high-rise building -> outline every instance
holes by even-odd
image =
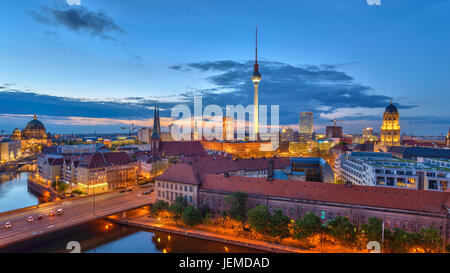
[[[223,141],[230,141],[234,140],[234,125],[233,118],[228,116],[224,116],[226,117],[223,117],[222,131],[223,135]]]
[[[330,139],[331,138],[341,138],[343,137],[343,133],[342,126],[327,126],[326,129],[326,138]]]
[[[380,144],[387,146],[400,146],[400,134],[399,115],[398,111],[395,105],[393,105],[391,100],[391,104],[387,106],[385,111],[383,115],[383,123],[381,127],[381,134]]]
[[[259,133],[259,115],[258,111],[259,107],[258,98],[258,87],[259,83],[261,80],[261,75],[259,72],[259,66],[257,62],[257,27],[256,29],[256,41],[255,54],[255,58],[254,71],[252,75],[252,81],[254,84],[254,105],[253,126],[253,132],[255,139],[258,139]]]
[[[289,128],[282,128],[281,132],[280,133],[280,139],[281,141],[290,142],[294,142],[295,140],[295,134],[293,129]]]
[[[299,136],[300,140],[308,140],[312,139],[313,131],[313,113],[311,112],[301,112],[299,118]]]
[[[450,127],[446,137],[446,146],[449,147],[450,147]]]

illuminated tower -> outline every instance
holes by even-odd
[[[387,106],[385,111],[383,115],[383,123],[381,127],[381,144],[388,146],[400,146],[400,135],[399,114],[397,108],[393,105],[391,100],[391,104]]]
[[[313,131],[313,113],[311,112],[300,112],[299,119],[299,134],[300,140],[306,141],[312,139]]]
[[[256,39],[255,54],[255,58],[254,71],[252,75],[252,80],[254,84],[254,109],[253,122],[253,126],[254,128],[253,133],[256,139],[260,138],[259,137],[259,115],[258,110],[259,106],[258,101],[258,86],[261,79],[261,75],[259,72],[259,67],[257,61],[257,27],[256,30]]]
[[[160,123],[159,116],[159,110],[160,109],[155,106],[154,119],[154,124],[152,133],[150,137],[151,138],[151,142],[152,156],[154,160],[160,159],[161,145],[162,142],[161,137]]]

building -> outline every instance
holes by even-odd
[[[225,141],[233,141],[235,137],[234,130],[234,120],[232,117],[226,116],[224,118],[223,116],[222,127],[222,140]]]
[[[313,113],[311,112],[301,112],[299,116],[299,140],[302,141],[312,140],[313,130]]]
[[[13,130],[12,140],[21,142],[22,152],[33,152],[40,151],[43,146],[51,146],[51,137],[47,134],[46,129],[43,123],[37,119],[35,114],[33,120],[27,123],[26,127],[21,131],[17,128]]]
[[[287,172],[288,176],[288,179],[315,182],[334,183],[335,180],[333,171],[331,167],[327,162],[327,161],[321,158],[305,157],[291,157],[290,160],[289,171]],[[294,177],[301,178],[305,179],[297,179]]]
[[[336,160],[335,167],[336,178],[344,182],[348,182],[356,185],[373,186],[392,187],[425,190],[432,190],[447,191],[450,178],[450,168],[438,165],[427,160],[417,161],[408,160],[394,157],[389,153],[357,152],[351,152],[342,155]]]
[[[259,71],[259,66],[257,62],[257,28],[256,31],[256,41],[255,54],[255,58],[254,71],[251,78],[254,85],[254,102],[253,123],[253,128],[254,140],[258,140],[259,138],[259,112],[258,93],[258,89],[259,83],[261,80],[261,75]]]
[[[449,147],[450,147],[450,128],[448,132],[447,131],[446,142],[446,146]]]
[[[78,163],[77,170],[77,179],[76,179],[78,188],[88,193],[96,193],[122,187],[125,187],[136,184],[137,180],[137,168],[136,164],[126,152],[104,153],[99,152],[86,156]]]
[[[398,188],[384,188],[352,185],[347,185],[271,179],[196,172],[194,165],[184,164],[175,164],[158,178],[156,184],[157,198],[170,202],[174,201],[177,196],[182,196],[190,203],[198,208],[207,206],[213,214],[218,215],[229,209],[225,198],[237,191],[241,191],[247,193],[247,210],[260,205],[267,206],[271,212],[278,209],[282,210],[284,214],[293,219],[299,219],[307,213],[314,213],[319,216],[324,223],[338,216],[347,217],[354,225],[361,225],[366,223],[370,217],[376,217],[384,220],[386,229],[400,228],[408,232],[417,232],[421,228],[433,227],[437,230],[446,243],[450,240],[450,223],[448,215],[449,205],[449,192],[444,192],[402,189]]]
[[[295,137],[295,133],[293,129],[289,128],[282,128],[280,134],[280,141],[285,142],[292,142],[296,141]]]
[[[343,137],[343,133],[342,126],[327,126],[326,129],[326,138],[328,139],[337,138],[341,138]]]
[[[152,130],[148,128],[139,128],[137,134],[137,138],[140,142],[147,143],[147,144],[150,143],[150,136],[152,132]]]
[[[380,140],[380,144],[386,146],[400,146],[400,133],[399,114],[397,109],[395,105],[391,101],[390,105],[387,106],[383,115],[383,123],[381,127]]]
[[[13,161],[19,159],[22,155],[21,142],[19,141],[3,141],[1,142],[0,143],[0,163],[3,163]]]
[[[450,159],[450,149],[426,148],[428,147],[413,147],[397,146],[393,146],[388,149],[388,152],[397,157],[412,160],[416,160],[420,157],[433,158],[439,158]]]
[[[197,196],[198,188],[200,181],[197,174],[192,167],[193,166],[186,163],[180,163],[172,166],[161,175],[156,178],[155,185],[155,191],[157,195],[157,200],[163,200],[172,204],[179,196],[184,198],[189,204],[196,205],[197,203]]]
[[[85,154],[94,153],[100,150],[101,146],[100,146],[96,144],[81,144],[79,145],[62,145],[56,146],[56,153],[59,154]]]

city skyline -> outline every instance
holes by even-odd
[[[271,13],[271,3],[262,1],[254,15],[234,10],[232,5],[198,2],[194,5],[199,17],[195,18],[189,15],[190,5],[176,0],[170,3],[136,1],[131,5],[113,1],[82,1],[81,6],[68,6],[66,1],[21,1],[17,3],[5,3],[0,28],[7,38],[1,46],[0,81],[0,129],[10,134],[15,127],[22,128],[34,114],[38,115],[51,133],[92,133],[121,132],[120,127],[127,124],[151,127],[155,101],[161,106],[161,118],[168,117],[172,106],[181,103],[191,104],[193,94],[202,94],[205,104],[251,104],[253,100],[253,85],[250,79],[254,55],[254,28],[258,25],[259,69],[264,76],[259,88],[259,104],[280,104],[280,124],[298,128],[298,112],[312,111],[314,115],[314,130],[321,134],[335,117],[346,133],[361,133],[363,128],[372,127],[377,133],[381,126],[384,109],[392,98],[399,111],[402,133],[421,135],[438,135],[447,133],[450,122],[448,87],[450,82],[445,74],[446,60],[450,59],[447,49],[450,41],[446,34],[449,24],[444,15],[450,10],[449,0],[426,3],[399,1],[395,3],[384,3],[378,7],[369,6],[363,1],[352,1],[348,3],[325,3],[288,2]],[[337,21],[335,25],[324,25],[317,22],[322,16]],[[239,3],[248,11],[253,2]],[[168,23],[155,28],[153,23],[162,21]],[[13,17],[18,18],[17,23],[5,24]],[[231,10],[236,20],[230,22]],[[352,14],[351,19],[343,19],[346,14]]]

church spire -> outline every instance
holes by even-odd
[[[159,138],[161,134],[160,126],[159,113],[159,108],[155,105],[154,117],[154,121],[153,130],[151,136],[151,138]]]

